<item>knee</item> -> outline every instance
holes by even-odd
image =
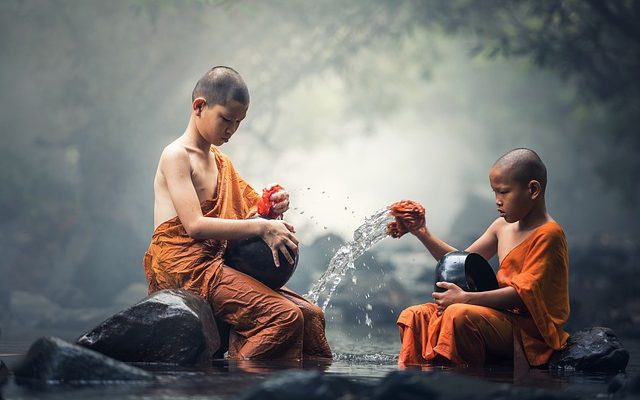
[[[405,308],[399,315],[398,320],[400,321],[413,320],[417,312],[417,310],[416,306],[412,306]]]
[[[317,318],[323,320],[324,320],[324,313],[320,307],[314,304],[308,304],[310,305],[305,305],[305,309],[307,316],[308,317],[313,318]]]
[[[304,316],[302,311],[296,304],[290,303],[278,313],[277,322],[281,330],[289,333],[293,333],[302,332],[304,327]]]
[[[444,319],[452,322],[455,332],[459,333],[473,328],[478,313],[476,311],[475,307],[465,304],[452,304],[446,308],[443,314]]]
[[[406,323],[410,321],[419,320],[429,320],[431,316],[436,310],[435,304],[427,303],[429,304],[416,305],[405,308],[399,315],[398,320],[399,323]]]

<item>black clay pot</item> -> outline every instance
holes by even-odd
[[[446,254],[438,263],[435,272],[435,282],[446,282],[453,283],[466,291],[474,292],[498,289],[498,283],[494,271],[486,260],[478,254],[461,251],[454,251]],[[444,292],[445,289],[434,285],[434,292]]]
[[[249,238],[240,240],[229,240],[224,259],[226,265],[251,276],[273,289],[277,289],[283,286],[290,278],[293,274],[297,266],[298,260],[298,254],[294,255],[294,263],[290,265],[282,253],[279,253],[280,266],[276,268],[270,248],[259,236]]]

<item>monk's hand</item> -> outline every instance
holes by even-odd
[[[268,190],[276,186],[280,187],[282,189],[270,195],[270,200],[274,203],[271,208],[272,212],[281,216],[284,213],[290,208],[289,194],[286,190],[276,183],[267,186]]]
[[[392,204],[388,207],[390,215],[394,217],[394,221],[390,222],[387,226],[387,233],[394,238],[398,238],[409,232],[417,236],[422,231],[426,229],[425,208],[419,203],[412,200],[402,200]]]
[[[271,249],[275,266],[280,267],[279,252],[280,252],[284,255],[289,264],[294,264],[294,259],[298,252],[298,248],[299,240],[294,236],[295,230],[293,225],[281,220],[263,220],[264,226],[261,237]]]
[[[436,305],[438,309],[438,315],[440,315],[449,305],[459,303],[468,303],[468,293],[463,290],[458,286],[452,283],[446,282],[437,282],[436,285],[441,288],[446,289],[444,292],[433,292],[432,296]]]

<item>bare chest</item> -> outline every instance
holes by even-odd
[[[532,231],[523,231],[517,232],[513,230],[506,230],[500,233],[498,237],[498,256],[500,264],[508,254],[514,249],[524,242],[528,238]]]
[[[219,173],[213,154],[208,159],[202,160],[192,160],[192,169],[191,176],[192,182],[200,202],[208,199],[212,199],[217,189],[218,172]]]

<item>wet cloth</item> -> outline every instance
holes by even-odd
[[[516,309],[503,312],[486,307],[463,304],[451,305],[438,317],[436,304],[430,303],[409,307],[402,312],[398,319],[402,343],[399,359],[400,363],[413,364],[427,363],[439,356],[458,364],[482,364],[489,360],[514,357],[513,355],[524,354],[529,365],[538,366],[547,363],[554,350],[564,349],[569,335],[561,328],[569,316],[568,273],[568,255],[566,239],[561,227],[556,222],[549,222],[538,228],[503,259],[497,277],[500,287],[510,286],[515,289],[525,305],[524,309]]]
[[[211,304],[215,317],[233,326],[229,345],[231,358],[283,358],[300,359],[304,355],[332,357],[325,337],[323,313],[319,308],[287,289],[273,290],[249,276],[224,266],[223,258],[227,242],[223,240],[194,239],[189,236],[177,216],[157,226],[143,262],[150,294],[162,289],[177,288],[187,289],[202,296]],[[201,208],[204,216],[231,219],[243,219],[255,215],[259,195],[238,173],[228,157],[212,146],[218,169],[217,189],[213,199],[202,201]]]
[[[389,206],[389,212],[391,216],[395,217],[394,221],[390,222],[387,226],[387,233],[394,238],[399,238],[410,231],[421,227],[425,225],[425,208],[420,204],[411,200],[401,200]]]

